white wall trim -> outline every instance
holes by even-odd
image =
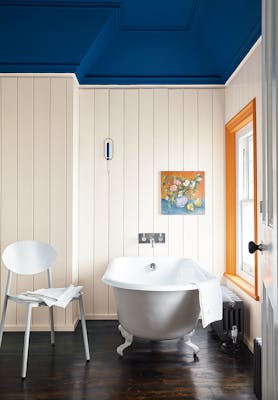
[[[262,36],[260,36],[260,37],[247,54],[238,66],[225,83],[224,87],[228,87],[231,82],[248,60],[252,55],[259,45],[261,44],[262,40]]]
[[[118,320],[118,315],[116,314],[86,314],[85,316],[86,320]]]

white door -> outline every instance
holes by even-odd
[[[262,153],[263,165],[262,177],[263,191],[263,209],[261,225],[261,232],[264,249],[262,252],[262,282],[263,286],[262,293],[263,297],[262,308],[262,334],[263,338],[262,359],[262,382],[263,400],[278,400],[278,317],[277,294],[277,189],[277,120],[278,116],[277,109],[277,73],[278,59],[277,22],[278,0],[263,0],[263,19],[262,23],[263,27],[263,149]]]

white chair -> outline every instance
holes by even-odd
[[[38,301],[23,299],[18,295],[14,295],[10,294],[10,290],[12,273],[27,275],[33,275],[41,272],[47,270],[48,276],[48,286],[52,288],[52,281],[51,268],[55,261],[57,256],[56,251],[48,244],[36,241],[18,241],[7,246],[3,252],[2,259],[8,270],[8,274],[4,300],[2,316],[0,326],[0,346],[1,348],[5,320],[8,300],[26,305],[26,325],[24,341],[22,368],[22,378],[26,378],[30,330],[32,309],[36,307],[47,306],[43,301]],[[90,357],[87,333],[86,325],[84,315],[84,309],[83,305],[82,294],[78,293],[72,300],[78,300],[79,303],[84,345],[86,360],[89,361]],[[55,340],[54,331],[53,307],[50,307],[51,344],[54,345]]]

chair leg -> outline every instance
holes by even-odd
[[[88,361],[90,360],[90,356],[88,340],[86,325],[84,314],[84,309],[82,296],[80,293],[79,301],[80,313],[83,336],[83,339],[85,352],[86,360]]]
[[[53,307],[50,307],[49,312],[50,310],[50,318],[51,334],[51,345],[54,345],[55,343],[55,339],[54,322],[54,316]]]
[[[32,304],[28,304],[27,307],[26,326],[24,340],[23,356],[22,367],[22,373],[21,375],[24,380],[26,377],[27,368],[28,352],[29,346],[30,328],[31,322],[32,308]]]
[[[9,296],[5,295],[2,314],[0,325],[0,347],[1,349],[3,335],[5,319],[6,315],[8,299],[8,297]]]

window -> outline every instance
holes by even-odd
[[[236,270],[237,274],[249,282],[254,285],[254,268],[255,270],[254,256],[248,252],[248,244],[251,239],[254,240],[254,183],[253,130],[253,124],[250,123],[239,131],[236,135],[236,168],[237,172],[236,183],[236,190],[237,194],[236,205],[236,229],[237,251]]]
[[[248,243],[252,240],[257,242],[257,191],[256,144],[256,104],[254,99],[231,120],[226,125],[226,271],[225,276],[258,301],[257,272],[257,254],[250,254],[248,251]]]

